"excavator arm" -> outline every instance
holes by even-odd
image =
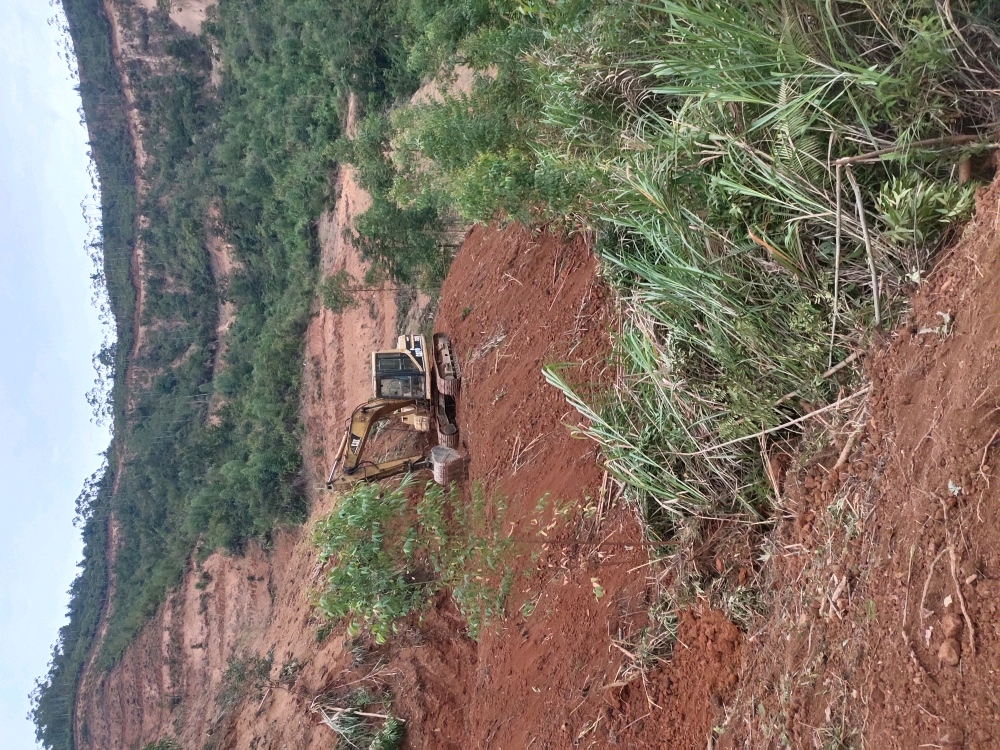
[[[362,460],[362,454],[372,429],[380,420],[396,415],[417,431],[429,432],[432,420],[437,423],[438,444],[455,449],[459,443],[455,397],[458,391],[461,371],[449,337],[443,333],[436,333],[432,340],[433,351],[427,352],[422,334],[399,336],[396,348],[373,352],[371,358],[374,398],[355,409],[347,426],[326,484],[328,489],[342,491],[360,481],[375,481],[428,465],[425,457],[419,455],[380,463]],[[341,474],[335,480],[339,467]]]
[[[425,408],[415,399],[376,398],[357,407],[353,412],[336,455],[327,483],[328,489],[344,489],[359,481],[373,481],[412,469],[424,457],[416,456],[382,463],[362,462],[361,457],[371,431],[376,423],[392,415],[400,414],[405,421],[422,431],[429,430],[429,416]],[[343,476],[333,481],[339,466]]]
[[[366,462],[352,474],[345,474],[327,483],[327,488],[337,492],[343,492],[348,490],[356,483],[378,481],[400,474],[424,468],[429,464],[424,455],[416,455],[401,459],[379,463]]]

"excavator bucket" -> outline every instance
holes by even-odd
[[[344,474],[334,480],[328,481],[327,488],[336,492],[342,492],[349,491],[356,483],[363,482],[379,481],[390,477],[428,467],[430,464],[426,457],[421,455],[417,455],[406,458],[380,463],[368,463],[362,466],[352,474]]]

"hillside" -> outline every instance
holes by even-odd
[[[105,468],[87,482],[78,504],[86,551],[50,670],[34,696],[39,739],[49,748],[256,748],[400,741],[411,747],[744,747],[989,746],[992,587],[990,452],[995,445],[989,380],[993,217],[1000,23],[989,3],[713,3],[432,2],[64,0],[102,192],[103,276],[119,335],[99,358],[110,386],[94,405],[115,422]],[[349,411],[370,396],[369,353],[412,329],[449,331],[466,371],[457,411],[469,474],[451,496],[411,483],[335,496],[321,489]],[[374,451],[428,447],[394,423],[379,433]],[[909,672],[898,680],[884,668],[886,658]]]

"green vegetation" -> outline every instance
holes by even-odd
[[[857,378],[850,363],[833,378],[826,371],[866,345],[871,330],[895,320],[904,307],[903,288],[918,281],[931,256],[972,211],[974,186],[958,183],[959,162],[985,153],[998,102],[981,81],[1000,81],[995,44],[999,21],[987,3],[971,2],[947,11],[927,0],[711,3],[706,0],[659,0],[644,5],[612,0],[470,4],[447,1],[422,5],[426,31],[410,41],[408,64],[426,73],[461,62],[479,72],[472,90],[370,116],[389,170],[377,171],[387,199],[402,210],[450,208],[466,222],[500,218],[539,219],[595,234],[605,276],[621,300],[624,315],[614,354],[623,375],[613,394],[595,394],[566,381],[557,366],[545,374],[589,420],[588,434],[602,444],[608,468],[641,508],[653,534],[685,546],[696,542],[706,517],[762,522],[774,518],[774,499],[762,465],[759,431],[780,442],[795,436],[782,426],[811,408],[849,394]],[[713,602],[745,620],[757,606],[746,592],[712,590]],[[709,582],[678,577],[696,591]]]
[[[963,120],[983,121],[985,100],[963,92],[961,57],[937,13],[914,2],[886,6],[900,35],[888,39],[865,9],[853,9],[850,24],[841,23],[824,8],[789,13],[779,4],[730,4],[724,12],[707,4],[666,2],[632,15],[610,5],[594,22],[608,29],[608,14],[632,25],[635,35],[654,27],[660,31],[626,65],[649,84],[632,83],[644,106],[630,111],[624,101],[614,128],[595,128],[583,138],[572,127],[560,131],[577,157],[600,168],[610,189],[596,213],[607,223],[601,253],[607,271],[630,310],[618,343],[630,388],[600,414],[577,402],[593,418],[591,433],[604,444],[610,469],[649,500],[648,518],[665,532],[705,513],[736,512],[754,519],[768,516],[770,500],[756,441],[736,442],[795,417],[799,402],[782,398],[793,391],[813,404],[834,398],[840,383],[823,379],[822,372],[863,342],[881,310],[897,311],[903,279],[921,269],[949,224],[971,212],[972,187],[952,183],[956,152],[937,142],[932,149],[906,148],[907,144],[950,134]],[[920,245],[900,236],[902,214],[926,241]],[[609,138],[631,143],[628,152],[607,153]],[[540,61],[550,71],[561,70],[552,52]],[[572,58],[583,51],[571,44],[558,51]],[[893,148],[882,160],[857,156]],[[855,181],[864,219],[853,210]],[[549,119],[568,122],[560,108]],[[586,102],[586,90],[577,90],[576,103]],[[838,159],[855,159],[854,165],[835,166]],[[565,388],[555,372],[549,380]],[[892,202],[896,211],[878,213]]]
[[[48,674],[37,683],[32,710],[39,739],[46,748],[72,748],[71,714],[77,682],[93,640],[105,596],[107,524],[111,514],[121,529],[113,612],[97,662],[99,669],[112,665],[182,573],[197,544],[207,553],[219,547],[237,551],[251,538],[266,542],[275,524],[301,522],[305,509],[299,450],[298,407],[302,339],[315,290],[316,256],[315,222],[328,194],[337,143],[350,89],[373,103],[413,91],[417,82],[393,63],[400,53],[398,30],[380,3],[291,0],[222,3],[200,37],[193,37],[169,22],[164,3],[148,13],[136,4],[120,4],[124,41],[143,54],[126,66],[143,126],[143,145],[148,156],[141,202],[136,193],[134,157],[118,70],[111,56],[111,33],[101,0],[66,0],[63,5],[79,66],[80,88],[102,195],[101,241],[95,249],[104,259],[94,284],[106,286],[117,337],[98,357],[113,385],[106,401],[100,388],[92,396],[95,413],[113,415],[115,437],[108,453],[108,468],[87,485],[79,503],[86,552],[81,572],[71,591],[70,622],[60,633]],[[136,319],[131,250],[140,239],[145,253],[144,343],[132,359]],[[214,237],[231,244],[235,270],[225,285],[213,279],[205,244]],[[218,310],[221,299],[234,302],[238,316],[228,335],[224,369],[216,366]],[[221,83],[216,91],[210,82],[214,46],[221,58]]]
[[[538,217],[597,232],[604,271],[627,311],[616,347],[625,380],[612,399],[582,399],[554,368],[547,375],[590,420],[589,433],[603,445],[609,469],[630,488],[657,533],[673,536],[684,526],[696,532],[697,518],[722,513],[750,519],[768,518],[772,501],[754,435],[798,416],[801,402],[827,402],[851,381],[822,378],[825,371],[867,340],[867,332],[901,310],[901,286],[917,277],[954,222],[970,215],[973,187],[956,183],[957,161],[981,151],[975,125],[995,122],[995,98],[982,92],[977,76],[1000,80],[990,40],[995,24],[978,3],[951,19],[927,1],[887,0],[876,4],[741,2],[721,6],[701,0],[644,3],[563,1],[554,3],[490,4],[457,35],[427,37],[412,50],[433,46],[446,62],[463,62],[481,72],[472,92],[398,109],[389,116],[394,174],[388,195],[403,206],[451,205],[467,220]],[[468,6],[442,2],[435,16],[441,23]]]
[[[504,508],[502,500],[486,501],[481,486],[474,486],[470,498],[464,498],[454,484],[448,492],[429,482],[415,504],[408,501],[414,484],[410,478],[393,487],[362,483],[339,497],[336,509],[315,527],[314,536],[322,564],[330,564],[316,605],[323,615],[333,621],[347,620],[349,636],[368,631],[381,644],[398,628],[398,620],[422,608],[437,591],[448,590],[466,621],[470,638],[478,638],[484,626],[501,614],[514,574],[505,561],[513,543],[500,534]]]
[[[227,666],[223,674],[222,688],[216,698],[218,705],[223,709],[234,708],[248,698],[260,700],[266,687],[273,687],[280,683],[271,683],[270,676],[273,664],[273,651],[264,656],[246,655],[242,658],[232,654],[227,661]]]
[[[325,307],[334,313],[338,313],[356,304],[354,282],[354,278],[345,270],[343,269],[327,277],[320,286],[320,291]]]
[[[338,699],[333,693],[317,697],[313,702],[312,711],[319,715],[321,721],[338,735],[336,747],[345,750],[349,748],[363,748],[367,750],[395,750],[401,746],[405,736],[405,722],[387,711],[393,696],[385,689],[374,692],[362,687]]]
[[[143,750],[180,750],[180,746],[176,742],[168,738],[166,739],[162,739],[157,742],[148,744],[141,749]]]

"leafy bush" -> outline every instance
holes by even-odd
[[[336,313],[341,312],[355,304],[353,285],[354,279],[344,268],[336,273],[329,276],[321,283],[320,290],[324,305],[329,310]]]
[[[351,637],[363,629],[369,631],[380,644],[396,631],[400,619],[422,607],[439,590],[448,589],[467,622],[470,637],[477,639],[484,625],[501,614],[513,575],[504,562],[512,543],[499,535],[504,503],[492,502],[495,516],[487,520],[487,509],[481,487],[474,487],[469,507],[465,507],[456,486],[447,492],[430,482],[413,509],[407,497],[414,481],[407,479],[391,489],[377,484],[361,484],[339,497],[336,510],[316,525],[314,536],[321,563],[330,565],[316,606],[329,620],[346,620]]]
[[[246,655],[242,657],[231,655],[227,660],[227,666],[223,673],[222,687],[216,699],[221,708],[228,709],[235,707],[247,698],[254,697],[259,700],[265,688],[272,685],[270,675],[273,664],[273,651],[264,656]]]

